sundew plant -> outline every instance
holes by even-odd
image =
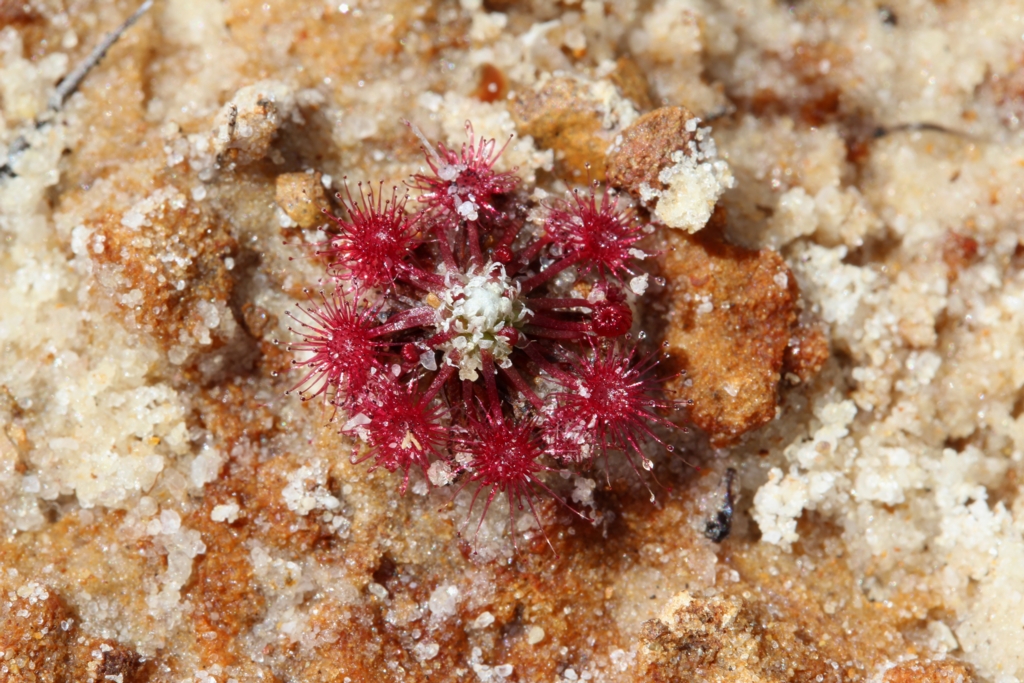
[[[305,374],[294,389],[305,400],[322,399],[340,415],[341,431],[359,440],[358,461],[403,474],[403,492],[414,469],[421,469],[432,486],[471,486],[485,513],[495,496],[507,495],[511,514],[527,509],[536,517],[535,494],[558,496],[545,482],[544,472],[556,470],[584,471],[611,452],[622,452],[636,472],[653,468],[643,449],[649,443],[673,450],[655,434],[655,426],[675,427],[665,416],[680,406],[660,396],[654,354],[638,355],[632,338],[633,314],[628,298],[645,294],[648,276],[638,266],[648,255],[637,245],[653,228],[640,222],[634,210],[621,207],[613,193],[593,187],[541,206],[528,197],[516,172],[498,172],[493,168],[502,151],[493,140],[477,139],[467,122],[467,140],[458,151],[423,141],[427,170],[407,181],[417,200],[361,184],[339,198],[347,217],[329,216],[328,237],[316,253],[326,266],[325,288],[298,307],[294,364]]]

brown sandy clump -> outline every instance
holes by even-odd
[[[232,329],[210,333],[220,327],[219,318],[224,315],[237,279],[232,271],[239,245],[223,223],[178,188],[164,183],[160,178],[135,175],[128,187],[120,186],[117,192],[133,194],[141,200],[126,212],[116,212],[109,207],[85,227],[92,231],[94,261],[98,267],[96,277],[101,287],[140,327],[156,337],[167,347],[217,343],[222,346]],[[137,175],[143,169],[132,168]]]
[[[141,662],[138,654],[118,642],[84,635],[80,628],[80,619],[76,619],[64,600],[50,588],[42,584],[31,582],[16,587],[8,582],[5,591],[8,597],[0,607],[0,652],[4,653],[0,665],[0,673],[6,681],[23,681],[27,683],[54,683],[71,680],[95,683],[112,679],[131,682],[138,680]]]
[[[664,682],[696,680],[719,681],[853,681],[870,679],[878,661],[897,661],[916,650],[901,634],[910,616],[906,610],[887,608],[862,599],[840,559],[829,555],[836,547],[827,538],[825,544],[801,556],[795,563],[749,550],[730,555],[727,563],[736,570],[739,579],[705,595],[682,592],[671,598],[658,618],[644,622],[635,680]],[[884,672],[883,680],[892,683],[912,680],[930,683],[977,681],[970,666],[954,660],[931,660],[924,658],[896,664]]]

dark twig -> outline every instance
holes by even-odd
[[[101,61],[108,51],[133,24],[137,22],[153,5],[153,0],[145,0],[139,8],[118,27],[106,35],[102,41],[67,75],[58,84],[48,101],[48,109],[35,120],[34,128],[38,130],[50,125],[54,114],[59,112],[68,97],[76,91],[88,73]],[[25,135],[19,135],[9,146],[7,159],[0,169],[0,178],[15,175],[11,167],[14,158],[30,146]]]
[[[736,474],[736,470],[730,467],[726,471],[724,479],[725,492],[722,504],[716,511],[713,517],[706,522],[704,533],[706,537],[716,543],[721,543],[730,534],[734,509],[733,484]]]
[[[107,52],[120,37],[152,7],[154,0],[145,0],[142,5],[117,28],[109,33],[105,37],[76,68],[61,80],[49,99],[49,108],[53,111],[59,111],[67,97],[74,93],[89,71],[101,61]]]

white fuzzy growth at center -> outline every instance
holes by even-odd
[[[489,350],[497,366],[509,367],[512,348],[505,336],[498,334],[503,328],[520,322],[530,313],[518,299],[519,287],[506,274],[501,264],[488,263],[478,274],[470,273],[462,283],[453,281],[459,276],[448,275],[448,288],[441,295],[442,305],[437,310],[437,329],[439,333],[454,329],[458,334],[444,345],[446,363],[459,368],[460,379],[475,381],[482,366],[481,350]]]

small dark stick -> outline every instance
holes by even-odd
[[[113,44],[153,6],[153,0],[145,0],[141,6],[117,28],[109,33],[70,73],[61,80],[48,100],[48,109],[35,120],[34,126],[37,130],[51,124],[53,114],[60,111],[66,99],[75,92],[90,70],[99,63]],[[9,144],[7,160],[0,167],[0,178],[15,175],[11,168],[12,160],[30,146],[24,135],[20,135]]]
[[[116,29],[108,34],[104,38],[75,69],[61,80],[49,99],[49,106],[51,110],[58,111],[62,106],[66,98],[74,92],[91,69],[102,59],[113,44],[152,7],[153,0],[147,0]]]
[[[732,488],[736,470],[730,467],[726,471],[724,479],[726,489],[723,501],[713,518],[708,520],[705,527],[704,535],[713,542],[720,543],[727,538],[731,530],[733,511],[733,495]]]

